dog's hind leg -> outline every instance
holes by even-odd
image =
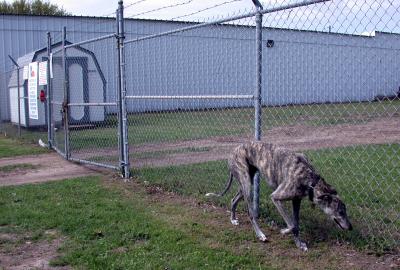
[[[300,210],[301,200],[300,198],[295,198],[292,200],[293,212],[293,217],[294,227],[292,231],[294,236],[295,243],[297,247],[304,251],[307,251],[308,249],[306,243],[300,240],[299,235],[299,214]]]
[[[236,216],[236,211],[238,203],[243,197],[243,194],[240,188],[239,189],[237,193],[234,197],[231,202],[231,216],[230,220],[232,224],[236,226],[239,225],[239,222]]]

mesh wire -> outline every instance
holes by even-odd
[[[330,1],[325,3],[281,11],[264,15],[263,23],[262,110],[262,140],[306,153],[326,180],[336,187],[349,209],[350,217],[356,225],[356,233],[342,234],[324,218],[306,209],[303,215],[311,218],[304,220],[306,233],[311,234],[315,223],[330,230],[326,237],[341,238],[379,248],[398,246],[399,240],[400,157],[399,80],[397,73],[399,66],[399,6],[393,1]],[[255,17],[208,26],[188,31],[178,32],[126,44],[129,135],[131,165],[143,179],[173,191],[202,198],[205,193],[222,189],[228,175],[226,158],[235,146],[244,141],[254,138],[254,117],[253,100],[202,98],[198,96],[217,95],[253,95],[256,87],[256,62]],[[261,214],[279,219],[267,195],[266,188],[262,187]],[[264,10],[301,1],[264,1]],[[169,30],[154,26],[153,32]],[[179,24],[178,29],[193,24]],[[127,39],[138,38],[134,34]],[[190,99],[181,96],[196,96]]]
[[[336,187],[350,209],[351,217],[357,225],[358,232],[370,242],[382,246],[399,244],[400,173],[399,169],[400,101],[399,78],[396,74],[399,66],[399,5],[393,1],[330,1],[325,3],[274,13],[264,17],[263,26],[267,28],[266,39],[273,41],[273,45],[265,48],[264,82],[263,140],[306,152],[313,160],[317,168],[326,179]]]

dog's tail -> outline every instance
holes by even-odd
[[[225,195],[226,193],[230,188],[233,180],[233,176],[231,172],[230,175],[225,187],[225,189],[220,193],[208,193],[204,196],[209,197],[213,196],[220,197],[221,197]]]

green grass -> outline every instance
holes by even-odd
[[[155,209],[145,203],[139,195],[125,196],[120,189],[104,187],[98,176],[37,185],[30,185],[0,188],[0,231],[4,230],[19,233],[28,232],[36,236],[34,240],[39,240],[45,237],[44,232],[50,229],[59,231],[68,238],[61,250],[62,256],[53,261],[52,265],[71,265],[79,268],[96,269],[248,269],[257,267],[257,269],[272,269],[250,254],[235,254],[230,247],[210,247],[197,235],[202,228],[200,224],[190,224],[191,232],[172,226],[150,211]],[[183,213],[181,209],[174,210]]]
[[[263,109],[263,118],[264,128],[269,128],[277,126],[283,126],[295,124],[301,124],[309,126],[326,126],[342,124],[359,124],[367,122],[380,117],[391,117],[396,115],[398,116],[400,112],[400,100],[395,100],[393,101],[370,102],[352,103],[330,104],[294,105],[295,106],[272,107],[267,107]]]
[[[128,115],[129,129],[129,141],[131,145],[147,143],[173,142],[183,140],[201,139],[220,136],[251,136],[254,132],[254,108],[242,108],[240,109],[220,109],[200,111],[184,111],[132,114]],[[398,116],[400,112],[400,100],[393,101],[331,104],[300,105],[277,107],[263,107],[262,114],[263,131],[274,127],[301,124],[307,126],[327,126],[342,124],[361,124],[382,117]],[[71,149],[82,149],[94,147],[114,147],[118,146],[117,127],[117,116],[109,115],[104,122],[99,124],[98,128],[80,129],[70,130]],[[23,129],[22,139],[29,142],[36,142],[40,138],[47,138],[47,132],[29,131]],[[16,134],[16,128],[10,125],[2,124],[9,134]],[[63,134],[59,130],[57,139],[62,149],[63,143]]]
[[[48,150],[44,148],[16,140],[15,139],[7,138],[0,136],[0,158],[10,157],[24,155],[32,155],[44,153],[48,152]]]
[[[273,230],[261,223],[264,230],[268,235],[270,242],[262,243],[256,240],[248,222],[244,221],[241,226],[235,227],[230,225],[226,211],[197,201],[189,197],[174,195],[159,190],[149,185],[145,186],[135,183],[124,183],[119,180],[106,180],[99,177],[87,177],[42,184],[0,188],[0,249],[10,255],[20,254],[19,246],[31,242],[31,247],[43,246],[55,239],[61,239],[62,243],[50,265],[55,266],[71,266],[77,269],[306,269],[362,269],[359,264],[349,266],[343,258],[347,252],[355,253],[345,245],[338,246],[331,241],[314,241],[309,252],[305,253],[296,248],[291,237],[281,236],[277,230]],[[355,258],[365,258],[366,254],[356,253]],[[12,235],[17,241],[8,241],[6,235]],[[25,257],[31,256],[28,250]]]
[[[302,222],[304,231],[309,238],[320,237],[327,239],[343,238],[359,247],[372,248],[376,250],[383,250],[392,246],[400,241],[399,229],[400,223],[398,216],[400,209],[399,199],[400,195],[400,144],[376,145],[360,146],[313,151],[307,151],[307,155],[312,159],[315,166],[327,181],[337,188],[339,193],[348,206],[348,211],[356,228],[353,233],[339,231],[317,211],[312,211],[306,201],[302,216],[306,217]],[[222,190],[228,175],[228,171],[226,161],[217,161],[198,164],[161,168],[144,168],[136,172],[145,180],[152,184],[158,185],[168,190],[186,195],[194,196],[201,200],[205,200],[204,193]],[[261,208],[263,217],[272,216],[276,220],[281,221],[267,195],[272,191],[262,184]],[[229,205],[232,194],[214,202],[223,205]],[[234,186],[231,190],[237,190]]]

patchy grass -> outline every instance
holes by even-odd
[[[211,248],[194,236],[167,224],[152,214],[148,205],[137,196],[129,198],[123,196],[119,190],[103,187],[99,178],[94,177],[47,184],[0,188],[0,225],[14,226],[20,230],[30,231],[39,236],[49,229],[57,229],[69,239],[61,250],[64,255],[53,261],[53,265],[70,265],[94,269],[212,269],[240,268],[249,269],[258,260],[252,255],[243,254],[238,255],[223,247]],[[260,269],[272,269],[266,265],[260,265]]]
[[[0,136],[0,158],[16,156],[25,155],[31,155],[44,153],[48,152],[48,150],[44,148],[23,142],[18,140],[7,138]]]
[[[40,166],[31,164],[23,163],[22,164],[8,165],[4,166],[0,166],[0,174],[3,173],[10,173],[16,171],[20,171],[33,170],[38,168]]]
[[[333,240],[340,238],[351,242],[360,248],[374,249],[378,252],[383,252],[397,244],[400,238],[399,232],[400,222],[398,215],[400,208],[399,200],[400,196],[400,147],[399,143],[390,145],[374,145],[350,147],[312,151],[307,151],[307,155],[312,159],[315,166],[321,173],[327,181],[335,186],[348,207],[348,211],[355,226],[354,232],[343,232],[339,230],[318,211],[313,211],[305,201],[302,211],[303,220],[301,222],[305,236],[313,241],[320,241]],[[145,168],[135,172],[144,180],[170,191],[185,195],[189,195],[205,201],[204,194],[222,190],[228,177],[228,170],[226,161],[217,161],[198,164],[160,168]],[[271,190],[262,183],[261,188],[261,216],[266,217],[271,217],[282,225],[281,219],[266,194],[270,194]],[[230,204],[230,200],[233,195],[219,199],[213,199],[214,203],[225,206]],[[235,192],[236,186],[230,189]],[[362,164],[358,161],[362,159]]]
[[[0,233],[12,235],[28,233],[30,241],[41,242],[49,237],[47,231],[55,231],[65,236],[58,256],[51,261],[52,266],[61,266],[70,265],[77,268],[92,269],[362,269],[366,265],[375,264],[377,258],[359,253],[345,245],[339,246],[329,242],[312,243],[310,252],[304,253],[295,247],[290,237],[282,236],[275,230],[264,228],[269,236],[270,243],[261,243],[255,240],[249,223],[241,214],[242,226],[234,227],[229,224],[226,211],[192,199],[165,192],[154,186],[144,187],[134,182],[125,184],[121,180],[110,181],[95,177],[89,177],[43,184],[0,188]],[[0,242],[0,249],[7,248],[10,253],[15,249],[8,241]]]

